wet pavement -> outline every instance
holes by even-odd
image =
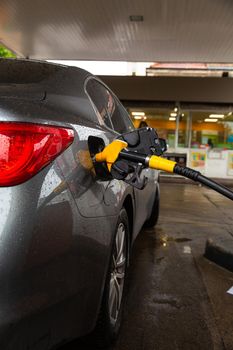
[[[129,283],[122,328],[117,343],[109,350],[174,350],[178,349],[187,350],[216,350],[220,349],[233,350],[233,295],[226,293],[233,284],[233,273],[219,266],[203,257],[207,238],[217,239],[221,237],[233,237],[233,203],[229,200],[214,192],[195,185],[161,183],[161,214],[158,224],[155,229],[143,229],[134,245],[129,273]],[[60,350],[92,350],[79,342],[64,346]]]

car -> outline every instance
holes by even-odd
[[[133,131],[134,127],[127,112],[113,92],[98,78],[83,69],[28,59],[0,59],[0,285],[0,346],[1,350],[49,349],[72,339],[90,334],[89,338],[102,346],[108,345],[117,335],[121,321],[125,294],[124,287],[132,244],[144,224],[154,226],[158,218],[159,206],[159,193],[158,172],[148,169],[143,170],[149,180],[142,191],[121,180],[107,178],[102,180],[96,176],[88,146],[89,136],[101,138],[106,145],[123,133]]]

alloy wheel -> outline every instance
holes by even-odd
[[[126,257],[127,253],[126,238],[126,232],[124,224],[121,222],[117,228],[117,232],[115,238],[115,243],[113,251],[111,269],[111,275],[109,289],[109,312],[111,323],[114,325],[117,321],[117,320],[121,306],[125,277],[126,267],[126,262],[127,264]]]

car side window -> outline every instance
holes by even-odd
[[[97,79],[92,78],[87,81],[86,87],[86,91],[96,108],[103,123],[108,127],[112,129],[113,129],[113,126],[111,121],[111,117],[114,111],[115,107],[115,103],[114,99],[112,95],[107,88],[96,80]]]
[[[111,119],[113,126],[114,130],[121,134],[122,133],[129,132],[135,129],[134,128],[134,127],[127,112],[120,102],[117,100],[115,100],[115,106],[116,106],[111,117]]]
[[[108,127],[116,131],[121,134],[122,133],[132,131],[134,128],[133,124],[131,121],[127,112],[117,98],[102,84],[94,78],[92,78],[87,81],[86,87],[86,91],[96,108],[100,118],[103,123]]]

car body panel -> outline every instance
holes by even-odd
[[[91,75],[83,70],[37,62],[0,60],[0,73],[4,71],[2,82],[0,77],[0,121],[24,122],[73,128],[75,136],[74,142],[50,164],[26,182],[13,187],[0,187],[0,348],[4,350],[16,349],[46,349],[66,339],[87,334],[95,325],[102,297],[113,237],[120,209],[124,206],[126,199],[132,202],[132,242],[150,213],[155,194],[156,175],[150,173],[148,184],[143,191],[135,190],[123,181],[113,180],[101,181],[96,178],[88,148],[88,135],[102,137],[107,144],[117,137],[118,133],[101,124],[85,91],[85,80]]]

